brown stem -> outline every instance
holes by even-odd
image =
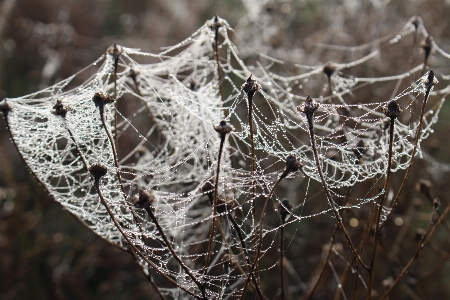
[[[376,256],[376,252],[378,243],[378,238],[381,232],[380,229],[380,221],[382,213],[384,203],[386,200],[388,194],[387,191],[389,184],[391,172],[392,160],[392,150],[393,146],[395,118],[391,117],[390,119],[389,136],[388,164],[386,177],[383,189],[383,194],[379,204],[375,221],[375,226],[374,239],[372,253],[371,261],[369,269],[369,276],[368,280],[367,293],[366,297],[370,300],[372,293],[372,289],[374,270],[374,265]]]
[[[281,300],[283,300],[285,299],[284,290],[284,271],[283,264],[284,248],[284,244],[283,246],[284,240],[284,228],[285,222],[282,218],[282,225],[280,231],[280,244],[279,248],[280,254],[280,258],[279,262],[280,266],[280,280],[281,296]]]
[[[220,165],[223,148],[224,143],[226,134],[222,134],[221,137],[219,149],[217,167],[216,172],[216,176],[214,190],[213,205],[212,203],[213,209],[213,217],[209,236],[209,240],[207,253],[205,265],[205,275],[208,273],[209,263],[211,253],[215,228],[215,223],[217,211],[218,186],[220,170]]]
[[[336,218],[339,226],[343,232],[352,252],[354,256],[361,265],[368,271],[368,267],[366,266],[357,252],[347,232],[340,216],[339,211],[334,201],[326,183],[325,178],[323,174],[319,159],[319,157],[316,145],[315,138],[313,120],[313,116],[314,112],[306,112],[306,117],[307,117],[310,139],[311,145],[316,165],[317,170],[319,174],[323,188],[325,192],[328,202],[333,211]]]
[[[429,70],[428,81],[426,85],[426,92],[424,98],[423,104],[422,105],[418,128],[417,129],[415,138],[414,145],[411,155],[410,161],[403,180],[401,184],[400,188],[396,196],[393,201],[390,209],[386,217],[386,221],[397,204],[400,196],[406,186],[406,182],[409,176],[415,157],[421,133],[422,127],[425,111],[425,107],[427,103],[431,89],[433,86],[434,74],[432,70]],[[386,223],[384,221],[381,227]]]
[[[390,287],[384,294],[380,299],[381,300],[386,299],[391,292],[394,288],[406,274],[408,270],[417,258],[423,249],[428,243],[436,231],[439,225],[443,222],[445,217],[450,211],[450,204],[446,208],[440,217],[428,233],[428,234],[423,235],[419,243],[414,255],[403,269],[392,285]],[[433,212],[430,220],[429,227],[434,219]]]
[[[198,297],[193,293],[181,285],[171,278],[163,271],[159,269],[159,267],[149,260],[133,243],[128,236],[123,230],[119,223],[116,219],[108,204],[104,198],[100,188],[100,178],[95,178],[95,186],[100,199],[102,203],[105,207],[115,226],[119,231],[130,246],[145,262],[153,268],[161,275],[187,293],[196,298]]]

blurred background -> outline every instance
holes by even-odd
[[[321,43],[350,46],[365,44],[401,28],[412,16],[419,15],[428,31],[445,51],[450,52],[450,0],[425,0],[403,1],[373,0],[369,1],[245,0],[214,1],[204,0],[77,0],[0,0],[0,98],[17,97],[37,91],[73,74],[100,57],[112,43],[156,53],[166,46],[174,45],[183,40],[216,14],[225,19],[235,30],[235,42],[241,51],[263,52],[298,64],[315,65],[329,61],[329,51],[317,46]],[[129,254],[109,245],[81,224],[52,199],[31,175],[10,141],[4,122],[0,120],[0,299],[156,299],[149,284]],[[417,199],[425,211],[429,211],[430,206],[426,197],[414,191],[417,180],[426,178],[433,187],[432,194],[448,204],[449,163],[450,145],[446,139],[450,132],[450,105],[446,102],[434,134],[422,147],[433,159],[417,160],[410,181],[411,186],[402,197]],[[399,292],[397,299],[445,299],[450,297],[450,269],[447,262],[427,279],[419,293]],[[315,232],[314,241],[316,246],[304,250],[315,251],[312,262],[303,266],[302,274],[312,274],[320,259],[321,247],[329,241],[332,223],[313,219],[311,226],[325,229]],[[364,73],[373,77],[383,74],[397,74],[409,68],[397,61],[408,54],[388,51],[382,62]],[[448,75],[449,63],[431,59],[429,65]],[[260,35],[250,34],[249,28],[258,28],[263,28]],[[334,56],[335,61],[347,61],[345,52],[341,57]],[[410,228],[411,244],[417,225]],[[328,299],[325,292],[319,292],[317,298]],[[399,211],[408,209],[399,205]],[[430,170],[430,162],[436,170]]]

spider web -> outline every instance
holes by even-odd
[[[294,155],[301,160],[308,183],[321,180],[313,156],[306,117],[296,109],[306,98],[305,90],[314,89],[319,92],[311,96],[321,105],[314,115],[315,136],[321,165],[327,184],[335,198],[343,198],[340,188],[383,178],[388,165],[389,129],[382,108],[394,99],[405,112],[395,123],[394,131],[392,172],[407,168],[411,159],[426,82],[429,74],[424,74],[424,64],[420,64],[403,73],[385,77],[364,78],[352,75],[352,68],[362,66],[379,57],[379,50],[375,50],[347,63],[327,63],[316,66],[297,65],[296,74],[281,61],[264,54],[246,52],[242,56],[227,34],[232,31],[225,20],[218,18],[209,21],[184,41],[158,54],[114,45],[99,59],[73,76],[55,85],[30,95],[6,100],[11,109],[6,118],[15,143],[33,173],[58,202],[100,236],[126,250],[130,247],[102,204],[87,167],[98,163],[106,166],[108,172],[101,180],[101,191],[114,216],[127,236],[142,253],[158,267],[157,271],[174,279],[178,285],[196,295],[201,295],[200,288],[174,258],[155,224],[144,209],[133,206],[133,201],[143,189],[156,198],[150,207],[176,253],[195,277],[206,283],[207,298],[239,296],[247,272],[239,272],[237,265],[246,266],[246,258],[235,230],[226,217],[229,212],[219,212],[216,217],[221,220],[225,241],[218,231],[214,235],[209,272],[205,273],[204,264],[213,216],[208,194],[202,187],[215,180],[219,151],[220,139],[213,126],[225,118],[234,128],[225,141],[220,165],[218,196],[232,198],[237,204],[231,209],[251,257],[258,246],[254,238],[259,220],[252,213],[254,207],[264,200],[284,169],[287,155]],[[420,143],[431,134],[444,100],[448,87],[430,93],[434,97],[427,107],[416,155],[421,155]],[[399,83],[410,80],[411,84],[391,99],[362,99],[355,96],[361,88],[393,82]],[[250,129],[248,118],[249,99],[242,86],[251,73],[262,88],[253,99],[253,127],[256,171],[252,172]],[[400,42],[401,38],[415,32],[411,20],[399,31],[375,43],[392,45]],[[290,223],[328,213],[331,209],[324,201],[318,213],[304,214],[300,204],[292,212]],[[104,106],[105,125],[93,98],[97,92],[119,100]],[[278,231],[279,225],[263,231],[263,235],[271,239],[263,248],[260,260],[276,241],[269,233]],[[169,284],[161,288],[163,292],[176,298],[185,292]],[[216,28],[219,36],[220,77],[215,59],[214,42]],[[383,191],[375,195],[364,194],[357,199],[359,205],[374,201]],[[305,179],[299,171],[287,179],[299,184]],[[68,111],[64,116],[55,113],[58,102]],[[116,139],[118,155],[116,159],[109,134]],[[446,59],[450,57],[433,42],[434,49]],[[260,270],[262,276],[277,264],[275,260],[271,265]],[[278,203],[281,197],[274,193],[273,202]],[[422,25],[420,33],[428,36]],[[145,261],[139,257],[140,265],[145,266]],[[298,73],[298,69],[307,69],[306,73]]]

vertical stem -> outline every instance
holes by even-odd
[[[386,217],[386,219],[388,218],[394,209],[398,202],[400,196],[406,186],[406,182],[409,176],[415,157],[421,134],[423,123],[424,116],[425,112],[425,107],[428,101],[429,95],[431,90],[434,85],[434,74],[433,70],[430,70],[428,76],[428,81],[426,84],[426,90],[423,103],[421,108],[421,112],[420,116],[419,123],[416,133],[413,150],[412,151],[410,160],[404,178],[402,182],[399,190],[392,203],[391,208]],[[383,226],[384,222],[382,225]]]
[[[279,248],[280,254],[280,263],[279,261],[280,267],[280,278],[281,296],[281,300],[283,300],[285,299],[284,292],[284,270],[283,263],[284,249],[283,245],[284,241],[284,230],[285,222],[283,217],[282,220],[282,225],[280,231],[280,244]]]
[[[343,232],[352,252],[354,256],[361,265],[368,271],[368,268],[361,259],[356,250],[346,230],[341,218],[338,210],[329,190],[324,177],[321,167],[320,163],[317,149],[315,139],[313,120],[313,112],[306,112],[306,117],[307,117],[310,139],[311,145],[316,165],[322,184],[324,190],[329,204],[332,209],[335,216],[337,220],[339,226]]]
[[[211,253],[214,234],[215,228],[215,223],[217,211],[218,184],[220,171],[220,165],[223,148],[224,143],[225,139],[225,134],[224,134],[222,135],[221,136],[220,145],[219,149],[217,167],[216,172],[216,176],[214,189],[213,204],[212,203],[213,209],[213,217],[209,236],[209,240],[207,253],[205,265],[205,275],[208,273],[209,263]]]

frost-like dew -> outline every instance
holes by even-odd
[[[381,107],[395,99],[408,116],[397,119],[394,130],[392,172],[407,168],[412,155],[419,114],[415,109],[423,100],[427,73],[392,99],[354,99],[352,93],[369,85],[410,79],[423,69],[423,65],[412,67],[409,71],[378,78],[364,78],[349,75],[353,67],[363,65],[380,54],[376,51],[349,62],[306,67],[302,63],[296,70],[307,69],[306,73],[290,74],[282,60],[273,58],[267,53],[252,53],[247,48],[241,55],[227,34],[231,29],[224,19],[209,21],[184,41],[158,54],[122,47],[118,61],[117,88],[114,84],[114,58],[108,52],[87,68],[54,86],[27,96],[6,100],[11,109],[7,118],[14,141],[31,170],[58,202],[100,236],[123,248],[131,249],[102,204],[87,168],[94,164],[102,164],[109,170],[100,182],[100,189],[115,218],[126,236],[141,253],[157,267],[156,271],[173,279],[183,290],[161,286],[161,291],[174,298],[183,297],[186,290],[198,296],[203,292],[168,249],[167,243],[146,209],[152,211],[173,250],[195,277],[206,283],[205,292],[210,298],[239,296],[246,274],[223,257],[246,266],[246,259],[237,233],[227,217],[228,211],[217,214],[221,229],[214,234],[209,273],[205,274],[204,263],[212,219],[211,192],[201,188],[215,180],[220,139],[212,126],[225,118],[235,129],[228,135],[223,150],[218,183],[218,197],[234,199],[235,204],[229,207],[240,230],[248,252],[253,253],[257,246],[253,238],[259,218],[254,221],[251,209],[267,196],[283,170],[286,157],[292,154],[301,160],[308,182],[303,202],[294,209],[287,224],[299,223],[304,219],[331,213],[332,209],[321,198],[314,202],[319,209],[307,215],[304,209],[315,195],[308,193],[310,181],[320,181],[310,144],[306,117],[296,109],[306,98],[302,87],[312,82],[324,82],[317,90],[331,93],[311,95],[320,105],[314,116],[315,135],[318,153],[325,180],[334,198],[343,198],[341,188],[372,180],[378,181],[386,174],[389,140],[386,119]],[[253,99],[254,138],[256,170],[251,172],[251,145],[248,118],[248,99],[241,87],[251,73],[262,88]],[[418,144],[431,134],[444,100],[442,100],[429,104]],[[147,209],[133,205],[142,189],[155,198]],[[409,22],[401,31],[380,39],[375,43],[388,43],[412,33]],[[214,29],[218,23],[220,39],[219,79],[214,52]],[[358,203],[354,208],[377,200],[378,195],[369,192],[357,199]],[[114,102],[100,105],[93,100],[97,92]],[[261,258],[267,259],[267,252],[277,241],[273,239],[262,248]],[[274,260],[259,272],[265,277],[277,264]],[[263,236],[271,236],[280,228],[267,226]],[[55,112],[57,102],[68,110],[63,116]],[[303,180],[299,172],[285,180]],[[113,139],[118,140],[116,161],[113,149]],[[435,45],[435,49],[445,58],[450,57]],[[247,67],[249,57],[259,61]],[[439,95],[445,89],[436,83]],[[143,267],[146,263],[142,257],[138,260]],[[223,99],[219,89],[221,84],[224,91]],[[118,99],[112,99],[116,89]],[[422,154],[419,146],[416,154]],[[252,185],[256,185],[254,197]]]

